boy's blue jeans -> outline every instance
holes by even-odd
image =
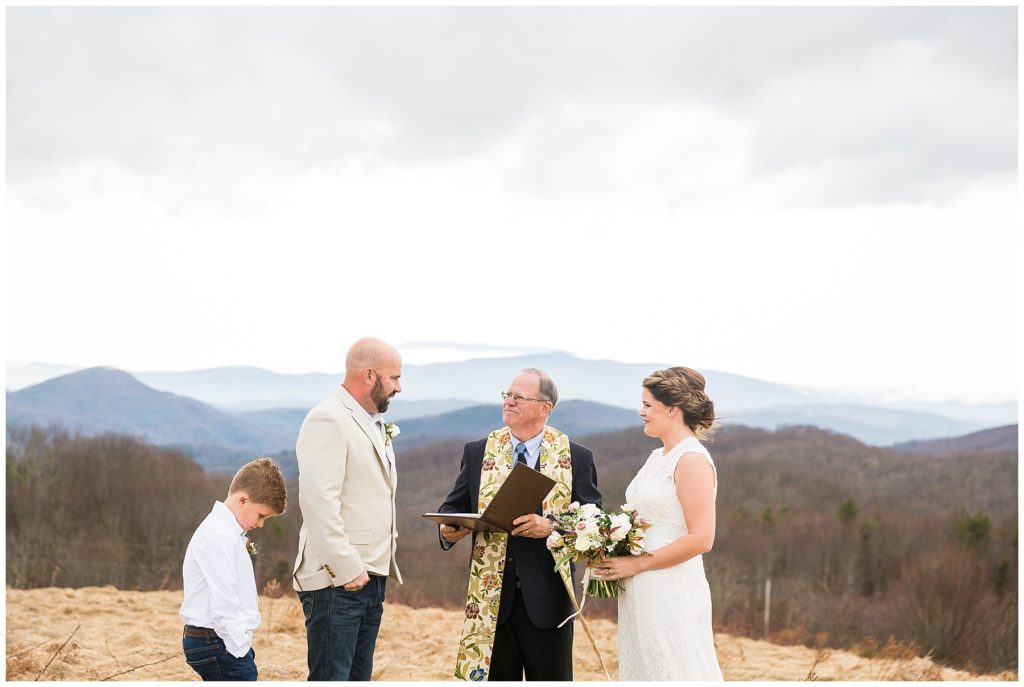
[[[303,608],[307,638],[307,659],[309,670],[308,681],[370,681],[372,673],[374,648],[382,616],[386,577],[371,575],[369,583],[357,592],[349,592],[341,586],[297,593]]]
[[[241,659],[235,657],[227,651],[223,641],[220,637],[193,637],[183,636],[183,649],[187,664],[205,681],[257,681],[257,670],[255,662],[255,653],[252,649]]]

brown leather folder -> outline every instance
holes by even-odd
[[[513,520],[525,514],[534,513],[541,505],[556,483],[553,479],[521,463],[517,463],[483,512],[478,514],[466,513],[427,513],[421,516],[438,523],[484,531],[495,531],[509,533],[513,528]]]

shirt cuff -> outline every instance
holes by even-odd
[[[223,626],[215,628],[218,635],[224,643],[226,650],[233,656],[240,659],[246,656],[251,648],[252,640],[252,631],[242,631],[240,637],[238,631],[234,632]]]
[[[453,547],[456,542],[446,539],[441,533],[441,527],[439,524],[438,529],[439,542],[443,551],[446,551]]]

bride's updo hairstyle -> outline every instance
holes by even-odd
[[[642,384],[657,400],[667,406],[679,408],[682,412],[685,424],[693,430],[698,439],[703,440],[710,437],[716,427],[714,405],[705,392],[705,379],[702,374],[688,367],[675,366],[663,370],[659,370],[646,377]]]

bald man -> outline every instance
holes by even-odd
[[[307,636],[308,680],[369,680],[372,673],[374,647],[382,615],[386,579],[390,577],[402,584],[395,557],[396,539],[395,491],[397,480],[394,452],[383,415],[394,395],[401,391],[401,357],[395,348],[376,338],[364,338],[356,342],[347,353],[345,379],[335,393],[315,406],[306,416],[299,433],[296,448],[299,471],[299,504],[303,519],[292,581],[303,607]]]

